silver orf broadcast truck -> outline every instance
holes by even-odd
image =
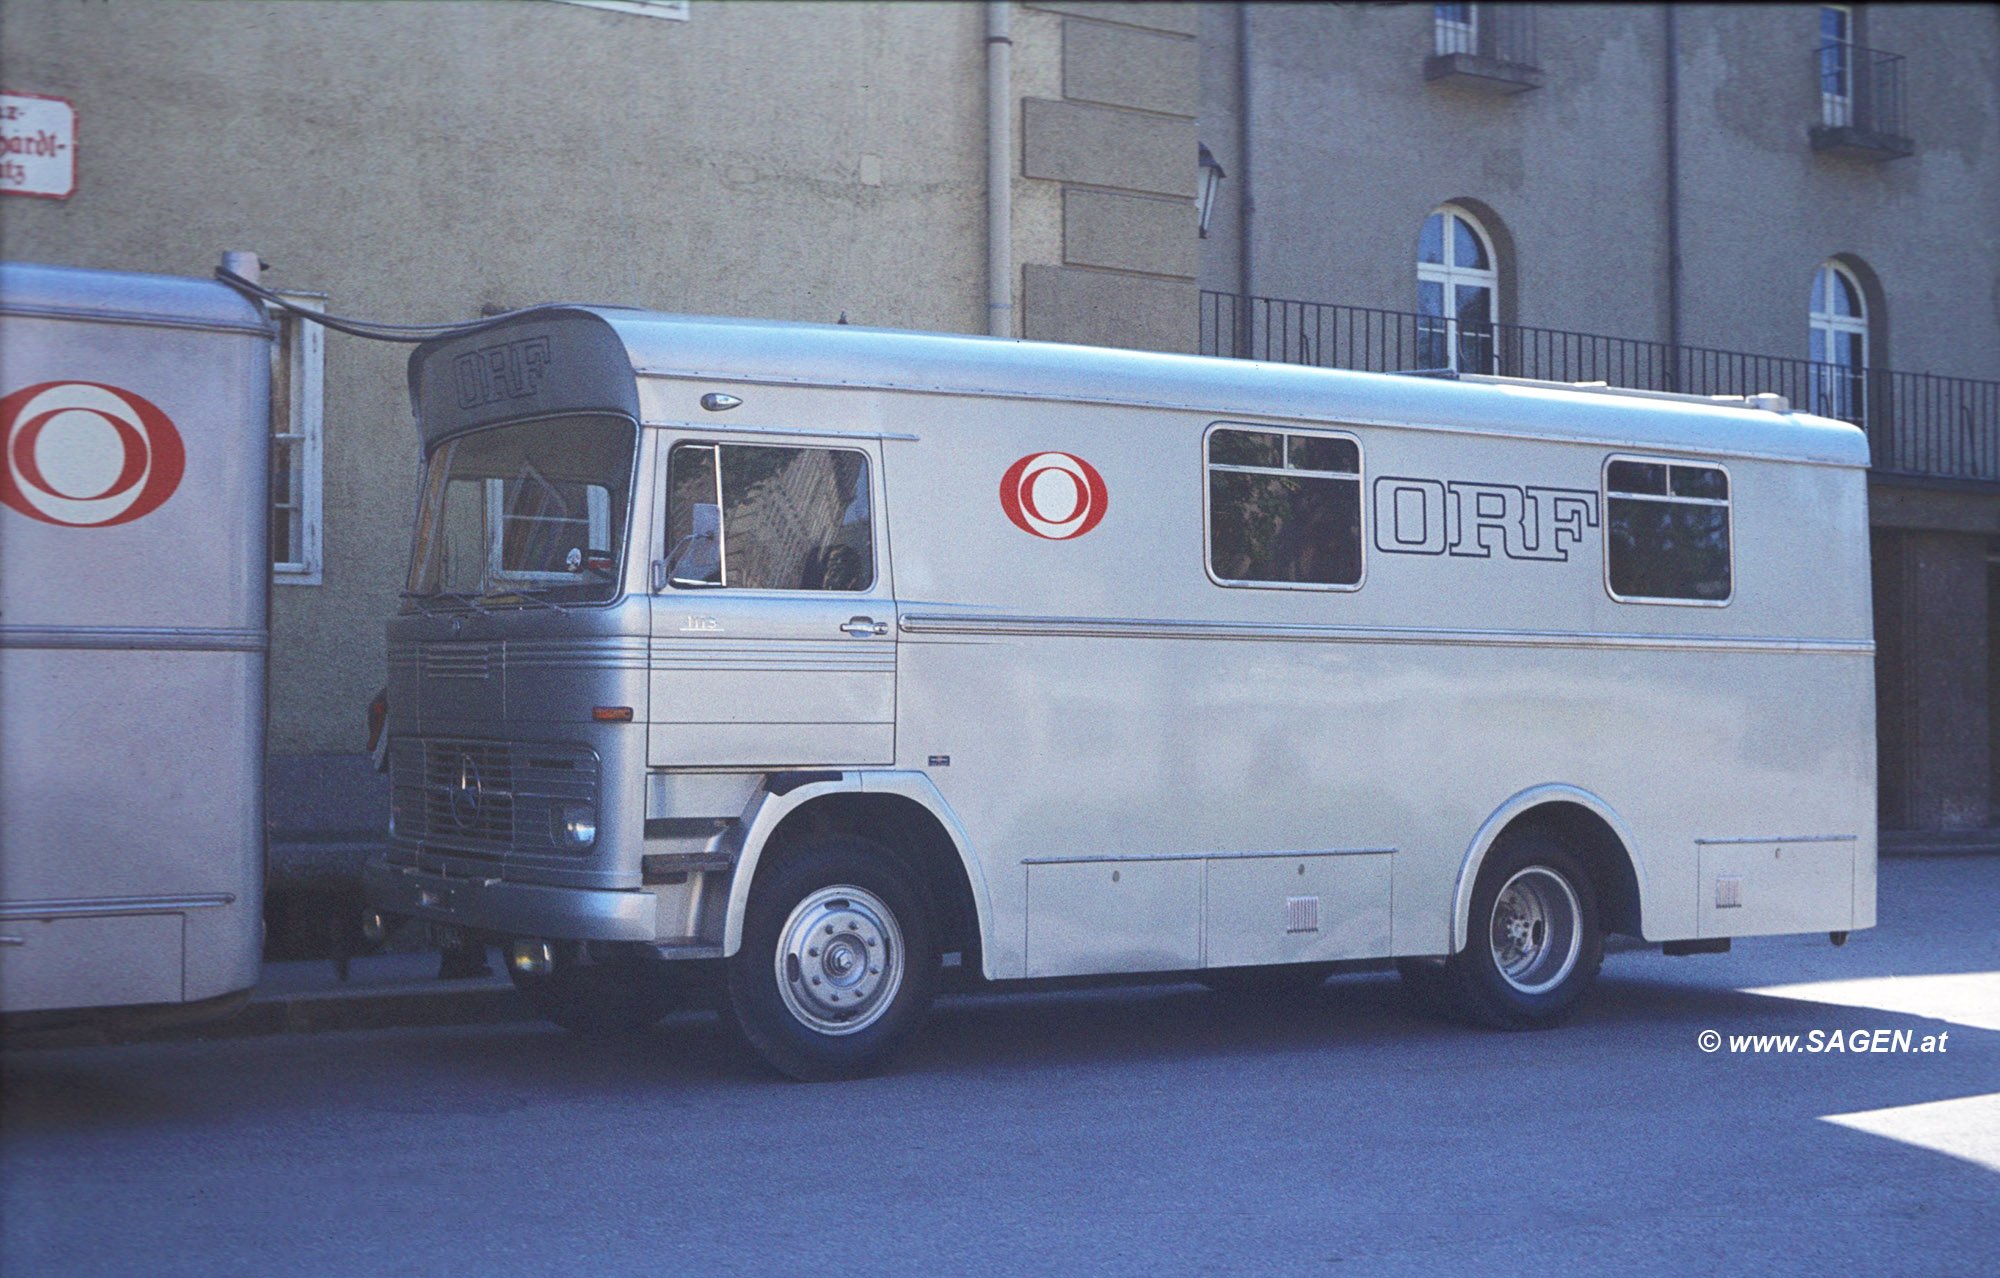
[[[257,981],[264,877],[263,768],[269,559],[266,550],[272,328],[258,307],[213,281],[6,263],[0,271],[0,1009],[16,1027],[87,1013],[96,1019],[133,1012],[149,1021],[224,1011]]]
[[[1864,435],[1766,396],[1720,401],[1471,377],[1442,380],[961,337],[549,307],[424,345],[411,359],[411,389],[427,462],[404,609],[389,623],[392,850],[368,875],[374,907],[503,940],[520,984],[558,1022],[597,1028],[657,1018],[696,970],[721,978],[727,1018],[769,1063],[800,1078],[841,1077],[868,1069],[911,1032],[952,960],[991,980],[1180,971],[1217,984],[1316,982],[1340,962],[1395,960],[1424,997],[1467,1019],[1516,1028],[1554,1024],[1585,994],[1613,932],[1686,953],[1726,950],[1733,936],[1865,929],[1875,921],[1875,774]]]

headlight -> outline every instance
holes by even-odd
[[[590,846],[596,838],[597,829],[594,811],[589,804],[563,804],[555,812],[556,836],[558,843],[570,848],[582,848]]]

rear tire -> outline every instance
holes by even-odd
[[[1603,958],[1603,932],[1595,890],[1586,867],[1576,853],[1539,831],[1504,837],[1482,868],[1472,900],[1467,948],[1445,961],[1443,970],[1450,993],[1464,1018],[1499,1029],[1547,1029],[1566,1020],[1596,979]]]
[[[511,980],[540,1017],[572,1032],[589,1038],[632,1032],[655,1023],[679,1006],[682,994],[667,962],[643,945],[593,947],[583,943],[556,943],[553,969],[546,973],[521,972],[509,961],[505,964]]]
[[[853,836],[824,836],[799,847],[754,886],[744,919],[741,948],[727,963],[728,1017],[745,1044],[776,1071],[803,1082],[857,1078],[875,1070],[908,1039],[934,997],[941,974],[934,910],[919,881],[885,846]]]

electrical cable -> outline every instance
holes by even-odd
[[[564,304],[542,304],[476,320],[450,323],[409,325],[383,323],[333,315],[300,306],[224,267],[216,267],[215,278],[253,301],[283,310],[299,318],[319,324],[329,329],[366,340],[411,344],[474,334],[537,312],[572,309]]]

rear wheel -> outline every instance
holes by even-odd
[[[934,912],[917,879],[882,845],[850,836],[827,836],[798,849],[753,889],[745,916],[741,948],[727,963],[729,1017],[744,1041],[764,1061],[782,1073],[806,1082],[850,1078],[870,1073],[907,1039],[934,997],[940,975]]]
[[[1538,831],[1503,839],[1488,858],[1472,895],[1472,924],[1465,948],[1444,962],[1446,985],[1463,1017],[1508,1030],[1540,1030],[1563,1023],[1593,984],[1604,961],[1604,935],[1590,874],[1576,854]]]
[[[1412,960],[1400,965],[1404,976],[1421,999],[1444,1006],[1463,1019],[1503,1028],[1547,1028],[1565,1021],[1594,982],[1603,961],[1603,933],[1594,886],[1581,860],[1568,848],[1537,832],[1504,839],[1482,869],[1473,897],[1467,947],[1443,962]]]
[[[510,961],[506,965],[510,978],[540,1017],[573,1032],[590,1037],[629,1032],[658,1022],[683,1001],[669,964],[648,947],[635,945],[594,946],[583,943],[559,943],[554,946],[554,963],[547,973],[523,972]]]

